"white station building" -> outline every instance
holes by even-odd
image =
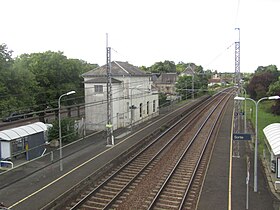
[[[159,111],[158,91],[152,89],[152,84],[151,75],[126,62],[113,61],[111,64],[112,101],[112,120],[113,130],[124,127],[127,127],[149,119],[158,115]],[[83,74],[85,93],[85,124],[87,130],[105,130],[107,122],[107,65],[104,65]]]

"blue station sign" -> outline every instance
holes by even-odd
[[[240,141],[247,140],[251,140],[251,134],[244,134],[238,133],[234,133],[233,136],[233,140],[242,140]]]

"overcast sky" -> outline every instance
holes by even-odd
[[[234,54],[235,50],[234,42],[239,40],[235,28],[240,28],[241,68],[240,72],[254,72],[258,66],[263,66],[274,64],[280,69],[280,29],[279,25],[280,15],[280,0],[149,0],[35,0],[0,0],[1,12],[1,24],[0,43],[6,43],[9,49],[14,51],[14,57],[23,53],[43,52],[48,50],[61,51],[69,58],[75,58],[102,65],[106,64],[106,32],[109,36],[109,45],[112,49],[112,60],[126,61],[137,66],[150,66],[157,62],[167,60],[177,62],[193,62],[198,65],[202,65],[204,69],[215,69],[221,72],[235,72]]]

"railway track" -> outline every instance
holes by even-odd
[[[214,143],[214,138],[218,122],[226,103],[229,98],[229,94],[219,94],[205,102],[184,116],[172,126],[147,146],[117,168],[95,186],[85,192],[74,202],[65,209],[182,209],[193,209],[197,201],[197,196],[200,190],[200,185],[203,179],[205,169],[209,159],[212,147]]]

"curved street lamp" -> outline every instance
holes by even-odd
[[[58,117],[59,129],[59,141],[60,149],[59,147],[60,155],[60,171],[63,171],[62,158],[62,144],[61,129],[61,115],[60,102],[62,97],[65,96],[77,93],[75,91],[71,91],[69,92],[68,92],[64,94],[61,95],[58,100],[58,107],[59,113]]]
[[[264,97],[260,99],[256,102],[256,101],[250,98],[246,98],[237,96],[233,99],[236,100],[245,100],[247,99],[253,101],[255,105],[256,109],[255,126],[255,145],[254,162],[254,192],[256,192],[258,191],[257,186],[257,165],[258,147],[258,105],[261,101],[266,100],[275,100],[280,99],[280,96],[276,96]]]

